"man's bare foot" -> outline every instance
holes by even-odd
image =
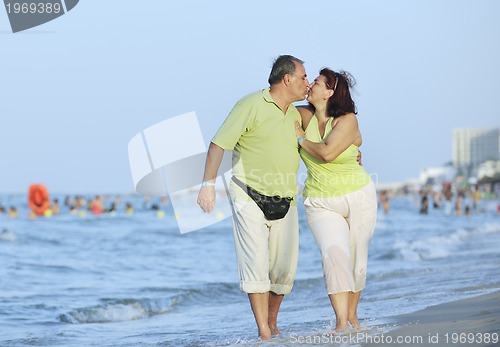
[[[280,335],[281,333],[277,327],[276,325],[270,325],[270,327],[271,335],[274,336]]]

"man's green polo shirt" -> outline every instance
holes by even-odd
[[[301,117],[296,107],[290,104],[285,115],[271,97],[269,88],[247,95],[238,101],[212,140],[212,142],[225,150],[233,150],[233,175],[262,194],[270,196],[294,197],[298,192],[296,177],[300,162],[297,139],[295,132],[295,120],[301,122]]]

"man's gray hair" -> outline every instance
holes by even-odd
[[[277,84],[283,79],[286,74],[293,74],[295,71],[295,63],[305,64],[302,60],[290,55],[281,55],[276,58],[273,64],[269,77],[268,81],[270,85]]]

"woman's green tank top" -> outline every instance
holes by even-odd
[[[303,194],[306,197],[315,197],[324,198],[340,196],[346,194],[359,190],[371,182],[371,179],[362,166],[357,163],[358,148],[355,144],[351,144],[348,148],[337,157],[334,161],[328,162],[324,162],[315,158],[303,149],[300,149],[300,154],[306,166],[308,171]],[[307,139],[313,142],[324,142],[330,133],[332,129],[331,125],[333,118],[327,122],[324,136],[321,139],[317,117],[313,116],[310,121],[306,130],[306,135]]]

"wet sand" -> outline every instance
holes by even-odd
[[[358,340],[361,346],[386,346],[390,345],[407,346],[500,346],[500,290],[496,292],[434,306],[412,313],[394,317],[395,325],[376,325],[372,327],[381,333],[372,331],[364,336],[360,334]]]

